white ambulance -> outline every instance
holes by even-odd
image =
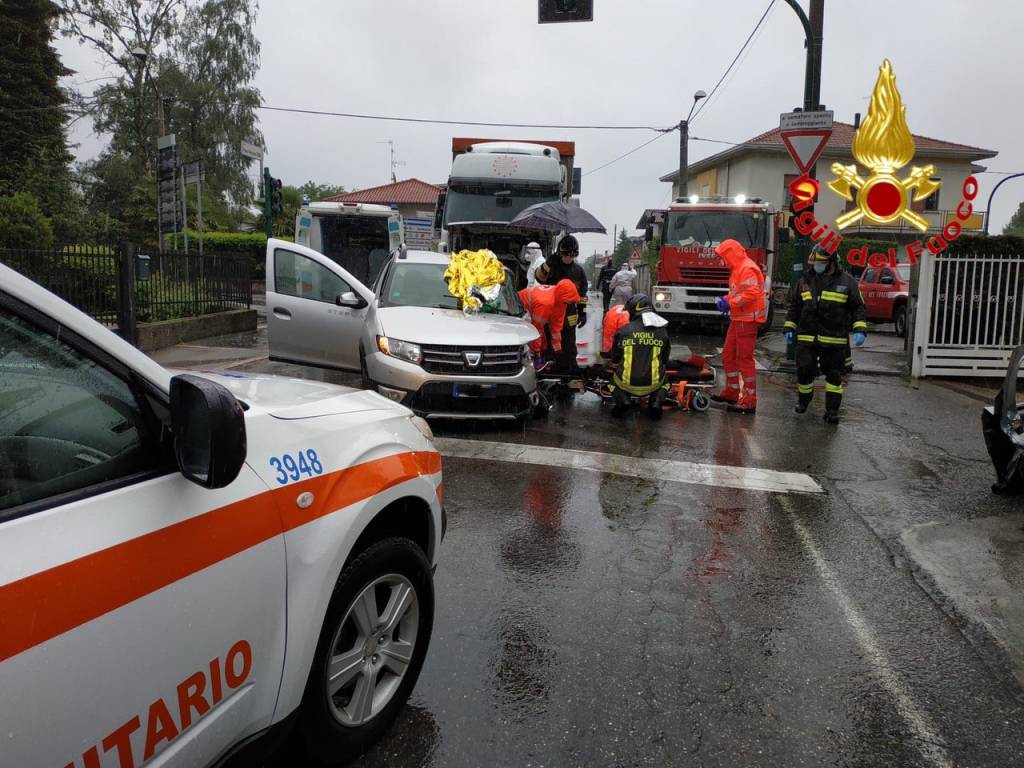
[[[444,530],[441,461],[425,422],[377,394],[306,381],[238,374],[174,376],[91,319],[13,271],[0,264],[0,767],[101,768],[150,765],[203,766],[264,751],[267,737],[287,733],[308,752],[308,765],[336,763],[366,746],[388,727],[417,681],[434,622],[433,569]]]

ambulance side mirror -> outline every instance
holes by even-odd
[[[243,408],[230,391],[221,385],[194,375],[184,374],[173,377],[170,384],[170,411],[176,461],[179,471],[189,480],[205,488],[222,488],[233,482],[240,472],[246,458],[247,446]]]

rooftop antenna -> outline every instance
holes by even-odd
[[[389,139],[383,141],[375,142],[379,144],[386,144],[389,146],[390,160],[389,164],[391,181],[393,183],[397,183],[396,168],[400,166],[405,166],[407,162],[396,160],[396,152],[393,140]]]

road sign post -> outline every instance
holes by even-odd
[[[805,209],[813,212],[814,198],[817,191],[816,172],[816,162],[832,134],[833,122],[833,111],[795,111],[780,115],[780,133],[783,143],[801,174],[795,183],[798,187],[810,191],[810,206]],[[794,257],[791,272],[790,288],[795,289],[801,278],[813,243],[806,235],[798,235],[794,243]],[[787,343],[787,357],[792,360],[795,355],[795,346]],[[808,184],[798,184],[802,180]]]

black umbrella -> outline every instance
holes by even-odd
[[[606,233],[606,229],[592,214],[576,206],[556,201],[535,204],[527,208],[510,221],[510,225],[530,229],[540,230],[552,233],[565,232],[569,233],[586,232]]]

